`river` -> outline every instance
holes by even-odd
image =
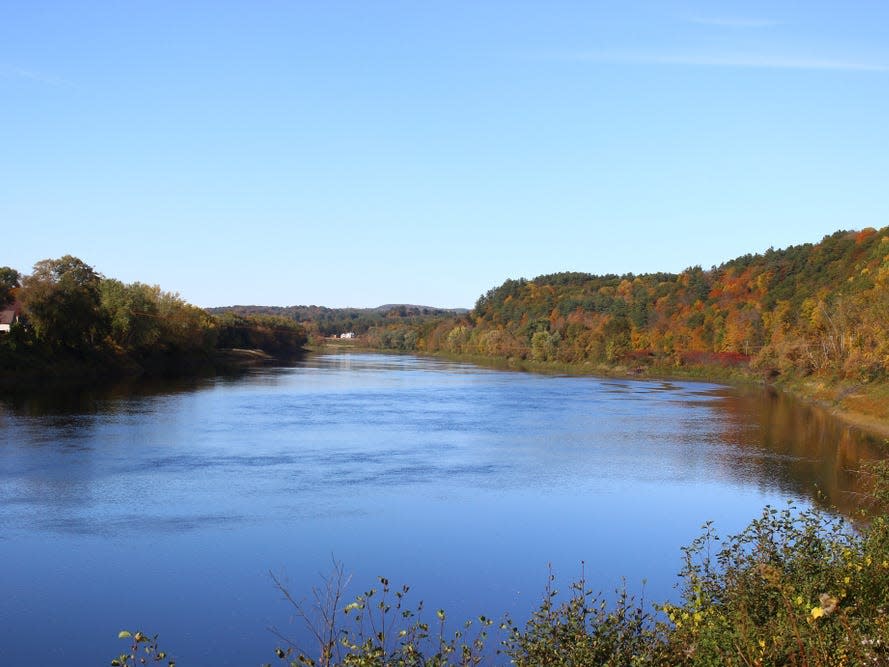
[[[290,367],[254,369],[242,375],[160,385],[0,397],[0,664],[105,664],[126,646],[116,635],[121,628],[159,633],[161,644],[180,665],[254,665],[275,661],[273,627],[303,642],[305,636],[270,579],[273,571],[300,600],[340,561],[352,578],[346,596],[362,593],[381,575],[411,586],[411,596],[460,620],[476,615],[524,617],[540,601],[550,563],[561,587],[583,572],[593,587],[607,592],[622,582],[651,601],[673,596],[682,547],[711,519],[722,534],[738,531],[766,505],[824,503],[849,511],[855,504],[857,464],[880,455],[878,442],[819,411],[764,389],[735,389],[707,383],[533,375],[418,357],[344,353],[312,356]]]

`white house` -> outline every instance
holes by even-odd
[[[10,332],[12,325],[18,321],[21,309],[20,303],[16,301],[14,304],[5,307],[0,313],[0,332],[5,333]]]
[[[6,310],[0,311],[0,332],[8,333],[11,329],[11,325],[17,320],[15,311],[10,309],[11,310]]]

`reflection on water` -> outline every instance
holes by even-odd
[[[818,411],[766,390],[738,390],[700,383],[542,376],[482,369],[464,364],[402,356],[343,354],[311,356],[289,368],[257,368],[240,377],[8,397],[0,401],[0,427],[7,436],[0,446],[0,613],[0,646],[9,664],[28,664],[49,623],[65,627],[74,639],[49,658],[77,664],[106,660],[118,650],[113,638],[122,626],[158,631],[184,664],[255,664],[270,660],[274,641],[264,628],[288,623],[267,576],[269,568],[289,575],[298,596],[318,582],[334,554],[352,572],[359,588],[382,574],[409,584],[431,604],[447,608],[453,617],[509,612],[521,617],[538,601],[548,562],[568,579],[584,560],[604,591],[626,578],[632,587],[646,577],[648,599],[668,597],[679,565],[679,547],[697,535],[701,522],[712,518],[723,533],[738,530],[768,503],[822,501],[848,512],[854,507],[858,463],[880,456],[880,443]]]
[[[836,507],[848,515],[855,510],[862,491],[862,477],[857,474],[862,463],[885,456],[885,446],[882,441],[842,422],[816,406],[802,404],[788,396],[769,389],[725,391],[725,396],[717,405],[724,415],[725,440],[743,445],[730,452],[727,464],[754,474],[748,479],[762,483],[773,480],[796,494],[805,495],[828,507]],[[780,466],[769,466],[770,461],[780,461]],[[740,466],[742,457],[747,465]]]

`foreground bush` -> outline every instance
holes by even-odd
[[[844,522],[816,510],[797,512],[791,506],[781,511],[769,507],[740,534],[729,537],[713,555],[717,539],[708,525],[706,533],[686,549],[681,604],[662,606],[663,650],[665,664],[712,665],[795,665],[820,666],[889,664],[889,623],[886,614],[889,591],[889,546],[885,516],[878,516],[863,533],[856,533]]]
[[[641,665],[654,663],[661,645],[653,616],[624,589],[618,590],[615,602],[611,604],[588,588],[583,578],[571,585],[570,600],[559,602],[558,592],[551,586],[554,580],[551,574],[543,602],[523,628],[515,625],[509,618],[501,627],[507,631],[507,637],[502,641],[500,654],[506,656],[512,664],[529,667],[539,665]]]

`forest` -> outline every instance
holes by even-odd
[[[444,319],[429,319],[413,325],[385,323],[368,331],[366,338],[369,345],[387,348],[560,363],[620,366],[633,370],[649,366],[686,367],[701,365],[748,368],[767,376],[820,374],[862,382],[887,379],[889,365],[889,228],[839,231],[813,243],[745,255],[706,270],[697,265],[677,274],[664,273],[607,275],[568,272],[508,280],[483,294],[468,315]]]
[[[265,315],[211,314],[158,287],[137,282],[129,284],[103,276],[79,258],[68,255],[37,262],[28,276],[10,267],[0,267],[0,309],[11,315],[12,323],[8,332],[0,333],[0,369],[6,380],[47,377],[90,379],[96,377],[126,375],[175,375],[220,366],[223,351],[241,348],[260,350],[270,355],[287,355],[301,351],[307,337],[303,327],[291,319]]]

